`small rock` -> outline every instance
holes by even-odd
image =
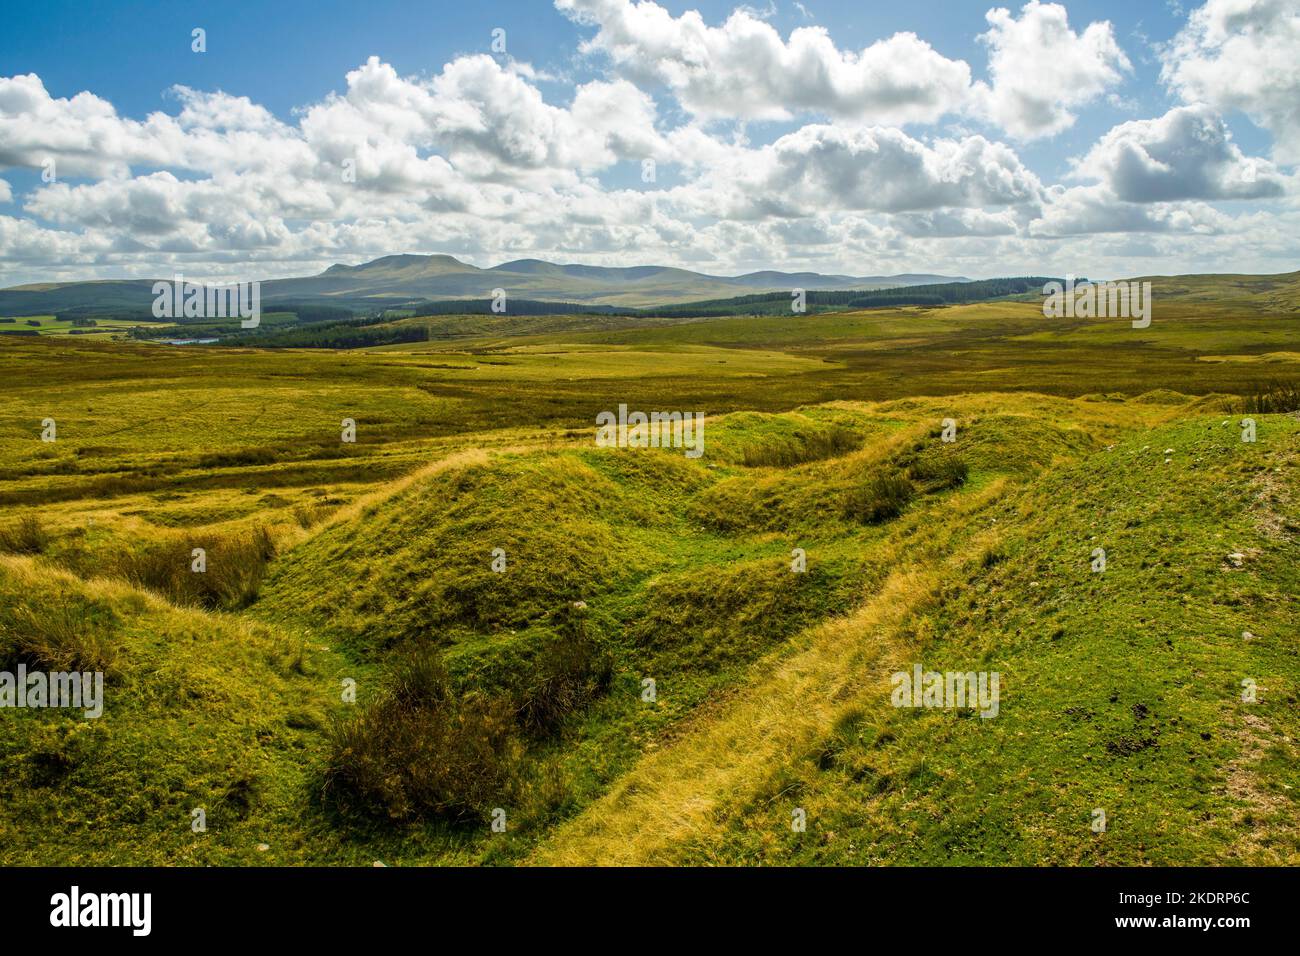
[[[1171,448],[1167,448],[1163,453],[1167,456],[1174,454],[1175,449]]]
[[[1235,552],[1227,555],[1228,560],[1232,562],[1234,566],[1241,567],[1243,563],[1245,555],[1239,552]]]
[[[269,845],[265,843],[260,843],[256,845],[257,852],[265,852],[270,849]]]
[[[378,860],[374,860],[371,867],[381,867],[386,868],[386,864]]]
[[[1242,638],[1248,641],[1254,639],[1253,633],[1248,631],[1242,631]]]
[[[585,610],[587,607],[586,601],[579,600],[572,602],[573,608],[580,610]]]

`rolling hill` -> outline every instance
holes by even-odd
[[[519,298],[636,307],[727,297],[759,291],[787,291],[792,288],[817,289],[877,289],[964,279],[939,275],[853,276],[765,271],[734,277],[715,276],[675,268],[655,266],[616,268],[570,264],[564,265],[533,259],[516,260],[484,269],[445,255],[391,255],[357,265],[336,264],[313,276],[262,281],[262,301],[317,301],[347,303],[362,308],[420,299],[485,298],[497,287]],[[153,300],[152,287],[156,279],[37,284],[0,290],[0,315],[46,314],[84,308],[149,310]]]
[[[1003,299],[943,306],[662,321],[639,316],[430,315],[421,341],[354,349],[191,348],[69,335],[14,336],[0,350],[0,664],[103,671],[104,713],[94,720],[38,707],[7,714],[0,735],[0,818],[6,863],[218,865],[633,864],[1293,864],[1299,859],[1296,652],[1300,450],[1300,325],[1285,276],[1161,278],[1150,328],[1102,317],[1047,321],[1038,302]],[[594,416],[619,406],[706,412],[705,453],[594,445]],[[919,664],[938,672],[999,674],[999,714],[895,706],[890,681]],[[41,441],[43,417],[58,421],[58,441]]]

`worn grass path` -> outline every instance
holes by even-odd
[[[967,519],[1002,499],[1012,484],[1001,478],[981,489],[952,498],[952,509],[968,520],[918,523],[912,536],[893,538],[878,559],[896,567],[877,592],[855,611],[810,628],[792,650],[770,658],[756,669],[756,677],[721,708],[693,723],[680,737],[644,757],[610,792],[559,828],[525,863],[537,865],[659,865],[675,862],[674,849],[716,829],[715,810],[743,802],[773,769],[797,759],[833,726],[839,715],[865,694],[880,694],[897,662],[896,636],[911,611],[933,601],[942,583],[962,565],[993,546],[995,531],[970,531],[977,523]]]

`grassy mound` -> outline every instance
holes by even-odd
[[[1289,416],[1260,416],[1258,442],[1243,442],[1234,423],[1206,417],[1164,427],[1050,472],[998,515],[999,533],[926,601],[893,622],[890,654],[802,759],[773,770],[762,785],[719,814],[708,837],[677,847],[675,858],[701,862],[972,864],[1089,864],[1290,863],[1300,861],[1297,682],[1293,636],[1300,621],[1300,423]],[[1001,712],[991,720],[960,710],[891,707],[888,674],[919,662],[936,671],[987,671],[1001,674]],[[793,833],[788,821],[795,806],[807,813],[807,833]],[[1094,548],[1106,549],[1105,571],[1094,571]],[[1099,810],[1106,816],[1104,832],[1094,829]]]
[[[366,508],[356,520],[327,527],[278,561],[267,584],[264,605],[268,613],[298,618],[342,637],[357,649],[381,649],[410,639],[443,645],[479,632],[524,628],[565,604],[603,594],[653,563],[654,556],[637,538],[636,527],[663,521],[653,504],[595,466],[596,454],[551,453],[504,457],[487,466],[475,466],[436,475],[381,503]],[[637,456],[641,470],[657,470],[671,482],[679,466],[664,455]]]
[[[652,829],[657,812],[698,827],[692,839],[663,838],[653,859],[853,861],[890,855],[886,837],[814,843],[814,827],[878,827],[925,860],[948,838],[938,820],[972,818],[975,791],[1000,813],[970,827],[1008,833],[1013,801],[967,779],[981,767],[1001,768],[1026,808],[1046,805],[1022,780],[1046,765],[1081,771],[1035,736],[1040,727],[1100,728],[1102,712],[1088,695],[1107,683],[1082,662],[1090,645],[1136,668],[1136,653],[1164,653],[1143,631],[1171,599],[1111,592],[1146,545],[1130,536],[1176,503],[1198,535],[1231,529],[1244,499],[1217,500],[1214,491],[1245,480],[1258,526],[1280,548],[1294,535],[1288,472],[1260,471],[1221,418],[1142,431],[1186,412],[1182,406],[999,395],[824,405],[778,415],[732,414],[711,421],[706,456],[694,461],[673,450],[576,448],[560,440],[522,447],[517,435],[455,454],[303,522],[291,510],[314,496],[248,492],[278,516],[270,533],[226,490],[209,500],[233,508],[226,524],[150,529],[164,498],[96,523],[57,507],[38,535],[16,527],[13,542],[42,539],[38,556],[0,557],[0,661],[105,670],[106,716],[89,721],[53,711],[20,713],[0,748],[0,818],[39,820],[9,859],[91,862],[517,862],[590,818],[590,844],[643,852],[619,821]],[[881,670],[921,653],[927,666],[1003,670],[1006,698],[998,721],[896,712],[874,694]],[[1099,754],[1136,764],[1162,752],[1169,730],[1145,730],[1162,701],[1146,685],[1115,681],[1131,724],[1107,723]],[[1080,697],[1035,712],[1017,689],[1065,646],[1076,648],[1068,675]],[[1130,588],[1157,587],[1220,607],[1202,567],[1175,581],[1153,560]],[[191,591],[191,548],[206,541],[208,568],[244,568],[226,591]],[[1271,454],[1296,435],[1292,420],[1261,415],[1257,451]],[[1237,578],[1267,549],[1245,539],[1221,542]],[[1087,571],[1092,535],[1105,536],[1113,565],[1099,578]],[[810,817],[809,834],[787,840],[790,799]],[[1265,607],[1263,595],[1222,596],[1222,613]],[[967,859],[990,858],[977,833],[962,844]],[[485,826],[496,808],[508,811],[507,834]],[[1194,781],[1162,770],[1164,783],[1186,791]],[[206,811],[206,836],[191,830],[193,809]],[[1186,757],[1237,759],[1227,746]],[[1112,461],[1124,467],[1102,482],[1089,477]],[[946,417],[957,420],[956,442],[941,440]],[[1269,690],[1286,672],[1280,665],[1259,680]],[[731,715],[727,733],[713,738],[716,715]],[[1204,716],[1184,707],[1174,715],[1189,725]],[[1120,628],[1125,606],[1144,628]],[[728,785],[702,800],[692,787]],[[112,841],[83,841],[92,828]]]
[[[714,670],[725,665],[754,660],[785,638],[831,614],[845,610],[863,592],[866,571],[861,564],[842,559],[814,562],[806,571],[794,572],[790,558],[750,560],[661,575],[647,583],[635,615],[625,623],[625,634],[650,670]]]
[[[696,497],[691,508],[695,520],[723,532],[786,531],[797,533],[831,533],[844,523],[880,524],[899,516],[916,494],[932,494],[958,486],[974,475],[983,479],[998,474],[1030,478],[1055,460],[1066,460],[1096,448],[1111,430],[1079,416],[1079,406],[1057,401],[1034,406],[1023,401],[1007,402],[1016,410],[991,412],[977,405],[971,413],[955,417],[956,431],[953,442],[943,441],[944,421],[952,413],[935,400],[910,400],[874,406],[866,427],[879,428],[882,420],[891,426],[861,451],[757,477],[742,475],[726,478]]]
[[[89,581],[23,558],[0,558],[0,663],[9,670],[18,662],[48,670],[72,667],[105,670],[102,717],[87,720],[82,711],[58,709],[6,709],[4,735],[0,737],[0,797],[7,835],[6,863],[47,864],[54,860],[92,864],[267,862],[255,848],[290,817],[301,832],[298,847],[289,851],[278,838],[275,859],[292,859],[303,853],[311,826],[311,784],[303,769],[319,745],[325,712],[337,698],[336,660],[284,633],[240,619],[174,606],[120,582]],[[200,811],[207,830],[195,831]]]
[[[796,464],[836,457],[860,448],[864,440],[860,421],[832,420],[823,415],[801,413],[767,414],[755,412],[738,412],[708,422],[706,427],[707,447],[710,460],[741,464],[747,467],[789,467]]]

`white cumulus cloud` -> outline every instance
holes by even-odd
[[[1187,102],[1206,102],[1222,112],[1241,110],[1259,125],[1271,131],[1276,141],[1276,159],[1288,165],[1300,163],[1300,5],[1294,0],[1211,0],[1191,14],[1187,25],[1163,51],[1162,79]]]
[[[988,117],[1018,138],[1027,139],[1058,133],[1074,124],[1076,116],[1071,110],[1100,98],[1122,81],[1132,66],[1117,41],[1110,22],[1093,22],[1080,34],[1071,29],[1065,6],[1033,0],[1024,6],[1018,20],[1005,8],[992,9],[985,15],[991,29],[979,37],[989,48],[989,71],[993,84],[978,83],[979,106]]]
[[[733,12],[721,26],[708,26],[698,11],[688,11],[676,18],[656,3],[625,0],[556,0],[557,7],[580,23],[597,25],[597,33],[582,45],[584,50],[605,52],[619,71],[636,81],[664,83],[690,113],[706,118],[785,119],[803,112],[886,125],[931,121],[963,107],[970,88],[970,68],[964,61],[945,58],[913,33],[899,33],[858,51],[839,49],[823,27],[800,27],[785,41],[773,26],[742,8]]]
[[[1255,199],[1279,196],[1285,192],[1286,181],[1268,160],[1247,158],[1235,143],[1221,117],[1210,106],[1176,107],[1160,118],[1126,122],[1111,129],[1076,166],[1076,174],[1103,181],[1120,200],[1141,203],[1190,199],[1209,200]]]

